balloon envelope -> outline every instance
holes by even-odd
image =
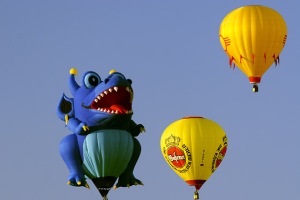
[[[132,137],[127,131],[117,130],[100,130],[88,135],[87,136],[84,142],[83,154],[84,160],[83,164],[84,170],[86,174],[90,179],[98,177],[102,177],[109,176],[119,177],[121,173],[125,170],[130,160],[133,150],[133,142]]]
[[[226,134],[222,128],[216,123],[208,119],[200,117],[186,117],[176,121],[169,125],[164,131],[161,137],[160,145],[163,156],[166,161],[176,174],[180,176],[188,185],[195,186],[198,191],[199,190],[221,163],[225,155],[227,148],[227,139]]]
[[[234,10],[227,15],[223,20],[220,26],[219,33],[221,45],[228,56],[230,60],[230,66],[233,62],[242,72],[248,76],[250,83],[260,83],[261,78],[263,75],[273,63],[279,62],[279,55],[285,44],[287,37],[287,26],[282,16],[276,11],[268,7],[257,5],[249,5]]]
[[[102,195],[105,196],[109,190],[113,185],[118,177],[124,172],[131,158],[133,151],[133,140],[131,135],[127,131],[119,130],[112,130],[100,130],[87,135],[83,145],[83,167],[84,171],[88,178],[92,180]]]

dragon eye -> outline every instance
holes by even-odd
[[[84,83],[87,88],[91,88],[96,86],[101,82],[101,78],[100,77],[97,73],[93,72],[90,72],[86,74],[84,78]]]

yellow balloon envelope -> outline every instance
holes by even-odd
[[[250,6],[245,6],[232,11],[222,21],[219,32],[220,40],[222,46],[229,58],[231,67],[233,62],[242,72],[248,76],[250,83],[254,84],[254,92],[258,91],[257,84],[260,82],[263,75],[273,63],[277,64],[279,61],[279,55],[284,47],[287,37],[287,26],[282,16],[276,11],[268,7],[257,5],[248,5]]]
[[[227,148],[227,138],[225,133],[221,126],[211,120],[200,117],[195,116],[191,117],[186,117],[174,122],[167,127],[162,134],[160,143],[162,155],[168,164],[188,185],[195,186],[196,190],[195,195],[197,200],[198,192],[197,192],[213,173],[221,163],[225,155]]]

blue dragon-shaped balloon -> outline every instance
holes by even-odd
[[[128,79],[121,73],[111,70],[109,76],[103,80],[100,77],[96,72],[89,71],[84,74],[82,81],[82,86],[78,85],[75,79],[77,72],[74,68],[70,69],[69,88],[74,98],[70,98],[63,94],[61,99],[57,108],[57,114],[60,119],[63,120],[68,128],[73,134],[67,135],[60,143],[60,153],[70,172],[68,180],[68,184],[74,186],[83,186],[89,188],[86,177],[91,179],[105,200],[108,192],[118,178],[118,182],[114,187],[128,187],[132,185],[144,184],[133,176],[133,171],[141,152],[141,146],[139,142],[135,137],[145,130],[143,125],[137,124],[131,119],[133,114],[132,108],[133,90],[131,86],[132,80]]]

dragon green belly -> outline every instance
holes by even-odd
[[[85,140],[83,144],[83,168],[86,176],[91,179],[95,178],[111,176],[118,178],[126,168],[131,158],[133,151],[133,139],[130,133],[126,131],[122,130],[100,130],[94,132],[87,135]]]

